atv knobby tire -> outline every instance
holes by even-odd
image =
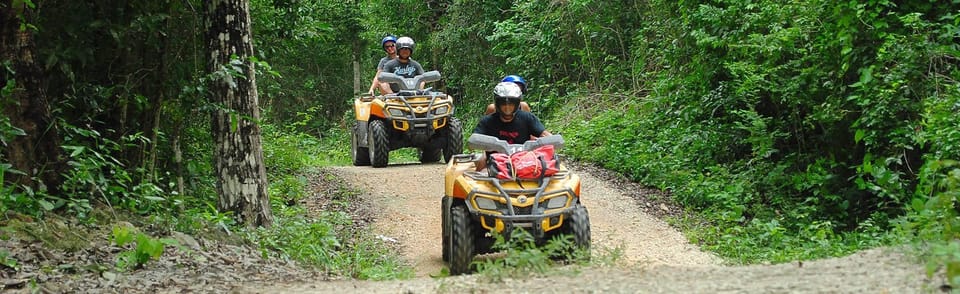
[[[450,212],[449,208],[452,201],[452,197],[443,197],[441,201],[442,231],[442,259],[445,263],[449,261],[450,253]]]
[[[425,147],[421,149],[420,158],[419,158],[421,163],[429,163],[438,162],[441,157],[441,150],[437,148],[431,147]]]
[[[450,117],[446,129],[445,140],[443,150],[444,163],[449,163],[453,156],[462,153],[463,145],[462,125],[458,118]]]
[[[563,233],[573,236],[574,246],[577,249],[584,251],[584,252],[588,258],[590,255],[590,250],[591,236],[588,210],[580,204],[576,204],[569,217],[564,225]]]
[[[371,165],[374,167],[384,167],[388,164],[389,156],[389,145],[386,128],[383,121],[377,120],[371,120],[369,123],[368,142],[369,156],[371,160]]]
[[[470,216],[465,206],[460,205],[451,208],[450,216],[451,226],[450,244],[449,271],[450,275],[457,275],[469,273],[474,253],[475,239],[474,226],[471,222]]]
[[[364,147],[359,147],[359,133],[356,128],[359,128],[359,124],[355,124],[354,127],[351,139],[351,153],[354,166],[365,166],[370,165],[370,154],[368,148]]]

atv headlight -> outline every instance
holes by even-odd
[[[496,210],[497,208],[497,203],[494,201],[488,198],[476,197],[474,200],[478,208],[488,210]]]
[[[551,198],[547,201],[546,205],[546,209],[552,209],[565,207],[568,199],[568,196],[564,195],[565,196],[559,196]]]
[[[434,108],[433,113],[435,115],[442,115],[446,114],[449,110],[449,106],[439,106],[441,107]]]
[[[405,116],[405,112],[403,110],[395,108],[392,108],[388,110],[389,114],[394,117],[401,117]]]

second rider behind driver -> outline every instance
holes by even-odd
[[[383,68],[383,72],[392,73],[405,78],[412,78],[424,73],[422,66],[416,61],[411,58],[415,45],[414,40],[409,37],[401,37],[396,40],[397,52],[397,58],[386,63]],[[400,90],[399,85],[391,82],[390,87],[391,93],[396,93]],[[418,89],[423,89],[425,83],[421,82]]]

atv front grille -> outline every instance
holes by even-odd
[[[513,207],[514,211],[514,215],[531,215],[533,212],[533,207],[535,206],[519,207],[515,207],[517,206]]]

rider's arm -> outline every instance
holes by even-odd
[[[488,132],[489,116],[483,116],[479,121],[473,131],[474,134],[478,134],[491,135]],[[488,151],[484,153],[475,164],[476,164],[476,171],[480,171],[486,167],[487,158],[489,155]]]
[[[420,75],[424,74],[424,70],[420,64],[414,60],[412,60],[413,65],[415,68],[415,75]],[[424,89],[425,87],[425,82],[421,82],[418,86],[418,89]]]
[[[374,94],[374,90],[380,88],[380,83],[378,78],[379,76],[383,71],[385,64],[391,60],[393,60],[386,57],[384,57],[379,61],[376,68],[377,70],[374,76],[373,77],[369,91],[369,92],[372,96]]]
[[[394,73],[395,68],[396,68],[399,63],[396,59],[394,59],[386,62],[383,66],[382,70],[378,71],[378,77],[380,72]],[[381,89],[382,94],[392,94],[393,92],[390,86]],[[379,84],[379,79],[378,82]]]
[[[369,87],[369,92],[371,95],[374,94],[374,90],[377,88],[379,88],[379,82],[378,77],[381,72],[382,72],[382,68],[378,68],[377,72],[376,73],[373,78],[370,88]]]
[[[531,140],[535,140],[537,136],[538,137],[542,137],[551,135],[550,131],[547,131],[545,127],[537,117],[531,113],[527,112],[529,115],[529,125],[531,132]]]

